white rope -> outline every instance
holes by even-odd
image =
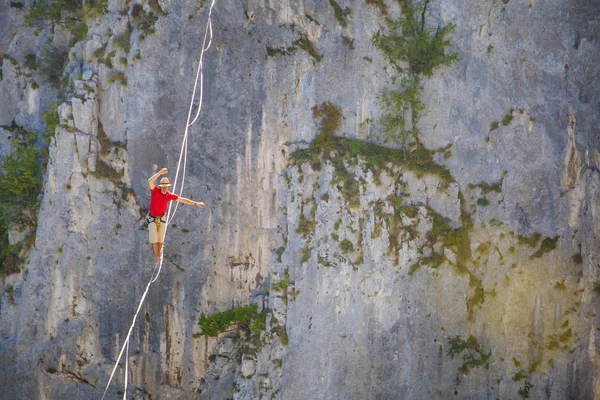
[[[127,341],[125,359],[125,382],[124,389],[123,400],[127,400],[127,396],[128,378],[128,367],[129,341]]]
[[[212,0],[208,15],[207,23],[204,34],[201,53],[199,59],[199,64],[197,70],[192,97],[190,101],[190,105],[186,124],[185,131],[179,158],[177,170],[173,186],[173,192],[176,192],[176,189],[180,165],[183,157],[183,170],[181,187],[179,196],[182,196],[185,179],[185,175],[187,158],[187,151],[188,133],[189,129],[197,120],[201,111],[203,99],[203,58],[204,52],[208,50],[212,43],[213,33],[211,16],[215,0]],[[191,122],[190,121],[195,101],[198,82],[200,83],[198,106],[195,116]],[[177,211],[178,203],[176,203],[172,218],[167,217],[167,223],[169,224]],[[169,211],[168,216],[170,215],[171,207],[171,203],[169,203]]]
[[[216,0],[212,0],[208,14],[207,26],[205,29],[204,37],[191,100],[183,139],[175,178],[173,186],[173,193],[175,191],[182,160],[183,158],[183,166],[181,187],[179,197],[183,193],[187,156],[187,146],[189,127],[193,125],[197,120],[202,106],[203,92],[203,55],[211,46],[213,33],[211,15]],[[152,277],[148,283],[141,298],[124,342],[118,356],[102,397],[103,400],[107,393],[119,363],[122,357],[124,352],[126,352],[125,365],[125,379],[124,400],[126,395],[128,383],[128,359],[129,341],[138,316],[145,299],[147,295],[151,284],[157,280],[161,272],[164,258],[164,244],[160,256],[160,261],[155,264],[155,269]],[[194,120],[190,121],[198,87],[198,80],[200,83],[198,108]],[[171,217],[171,208],[172,204],[169,204],[167,215],[167,224],[165,227],[165,238],[168,226],[175,214],[177,207],[177,202],[176,206]],[[208,35],[211,35],[207,46],[206,44]]]

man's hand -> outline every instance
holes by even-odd
[[[196,203],[195,203],[198,207],[203,208],[204,208],[205,204],[202,202],[198,202]]]
[[[155,186],[154,181],[161,175],[163,175],[167,173],[168,172],[167,168],[162,168],[161,170],[152,176],[148,179],[148,183],[150,190],[154,190]]]

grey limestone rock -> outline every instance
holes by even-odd
[[[423,81],[425,110],[418,125],[424,147],[437,151],[432,158],[450,171],[454,181],[446,185],[434,173],[418,173],[403,165],[390,165],[378,176],[366,161],[344,163],[356,190],[348,194],[332,162],[340,151],[331,153],[319,164],[290,165],[290,153],[307,147],[320,130],[311,108],[330,100],[344,115],[335,134],[373,144],[400,145],[394,138],[384,143],[382,92],[401,88],[391,65],[370,40],[401,12],[396,2],[217,0],[213,15],[213,42],[204,59],[204,96],[199,121],[188,130],[184,196],[207,203],[204,209],[180,204],[168,228],[162,273],[150,289],[130,338],[128,395],[141,399],[257,399],[500,398],[594,399],[598,397],[598,281],[598,241],[600,237],[598,112],[600,58],[596,2],[486,1],[431,1],[427,11],[429,28],[451,22],[457,25],[450,46],[461,58]],[[4,278],[0,290],[0,392],[8,399],[80,399],[101,397],[140,299],[153,273],[153,261],[142,219],[150,198],[146,179],[164,165],[175,178],[209,3],[156,1],[141,5],[154,33],[141,29],[137,4],[110,0],[105,13],[88,22],[88,39],[73,44],[66,26],[42,26],[38,34],[20,24],[23,12],[0,4],[2,70],[0,97],[0,158],[10,153],[7,128],[13,121],[32,130],[43,130],[42,114],[60,90],[59,126],[50,146],[34,246],[27,254],[21,272]],[[217,338],[199,337],[198,317],[256,301],[268,313],[257,343],[247,343],[245,335],[228,331]],[[37,53],[49,41],[69,55],[61,89],[51,88],[36,72],[27,77],[19,65],[29,51]],[[107,398],[121,398],[124,382],[122,359]],[[129,51],[114,40],[129,32]],[[267,289],[287,276],[287,289]],[[451,356],[457,336],[464,352]],[[387,4],[387,17],[376,5]],[[30,78],[41,84],[33,90]]]

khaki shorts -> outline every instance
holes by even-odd
[[[163,243],[164,241],[166,230],[166,217],[164,214],[160,219],[159,227],[157,227],[157,223],[153,221],[151,223],[149,218],[148,228],[149,234],[149,239],[150,243]]]

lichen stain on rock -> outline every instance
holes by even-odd
[[[564,189],[570,190],[574,188],[580,177],[582,166],[582,159],[576,147],[575,138],[575,130],[576,120],[575,115],[569,115],[569,123],[567,131],[568,137],[568,144],[567,151],[564,163],[564,168],[563,177],[561,183]]]

